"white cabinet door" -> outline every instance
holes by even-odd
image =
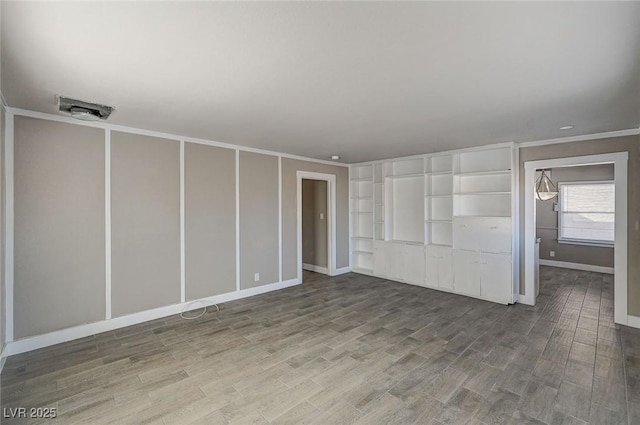
[[[390,279],[395,280],[402,280],[404,275],[403,252],[404,245],[395,243],[387,243],[385,246],[385,254],[384,252],[385,259],[386,271],[385,275]]]
[[[427,255],[425,261],[425,286],[433,288],[437,288],[439,285],[439,259]]]
[[[441,255],[438,261],[438,286],[451,291],[454,290],[454,282],[453,259],[453,249],[445,247],[440,247],[440,253]]]
[[[455,217],[453,223],[453,232],[454,248],[458,249],[496,253],[510,253],[512,250],[512,229],[510,217]]]
[[[453,222],[453,245],[455,249],[474,251],[480,250],[483,243],[484,242],[479,232],[480,228],[477,217],[454,217]]]
[[[467,295],[476,296],[480,296],[480,252],[458,250],[454,250],[453,258],[454,268],[454,284],[455,292]]]
[[[435,258],[439,258],[441,254],[440,249],[442,247],[435,245],[427,245],[425,248],[426,256],[428,257]]]
[[[406,245],[404,248],[404,280],[409,283],[424,286],[425,280],[425,250],[423,245]]]
[[[380,241],[374,241],[373,256],[374,260],[373,269],[373,274],[377,276],[385,276],[386,271],[385,258],[385,246],[384,242]]]
[[[510,254],[500,254],[482,253],[480,266],[481,294],[482,297],[493,301],[507,304],[513,302],[512,266]]]
[[[484,242],[483,243],[481,249],[483,252],[498,253],[512,253],[512,222],[510,217],[491,217],[489,218],[483,218],[479,225],[481,225],[480,236]]]

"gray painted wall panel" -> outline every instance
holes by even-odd
[[[235,154],[235,150],[185,142],[185,226],[186,294],[188,300],[196,299],[236,291],[236,235],[235,231],[236,219]]]
[[[105,319],[105,231],[104,130],[24,117],[15,117],[15,285],[14,289],[15,337],[22,338]]]
[[[170,140],[118,132],[112,132],[111,158],[112,192],[112,315],[115,317],[180,302],[180,181],[179,142]]]
[[[283,227],[282,231],[283,247],[283,280],[293,279],[297,277],[297,176],[297,171],[308,171],[336,175],[336,257],[337,261],[336,268],[348,267],[349,263],[349,195],[348,168],[286,158],[282,158],[282,205]]]
[[[240,228],[240,280],[241,290],[261,285],[274,283],[279,281],[279,269],[278,260],[279,256],[278,237],[278,157],[248,152],[240,152],[239,176]],[[254,282],[254,273],[260,273],[260,282]]]

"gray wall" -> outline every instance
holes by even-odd
[[[15,151],[15,239],[15,338],[22,338],[105,319],[105,231],[104,130],[80,125],[16,116]],[[111,131],[111,202],[112,316],[116,317],[180,302],[180,160],[179,141]],[[235,291],[236,287],[236,165],[234,149],[185,143],[185,256],[186,295],[189,300]],[[279,281],[278,222],[278,156],[239,152],[239,206],[241,289]],[[303,170],[337,175],[337,245],[338,267],[348,266],[348,168],[283,158],[282,182],[283,246],[285,280],[296,278],[296,170]],[[260,282],[254,282],[254,273],[260,273]]]
[[[349,263],[349,229],[348,168],[293,159],[282,158],[282,205],[283,227],[282,231],[283,251],[283,280],[295,279],[297,275],[297,171],[308,171],[336,175],[336,268],[348,267]]]
[[[185,254],[186,298],[190,300],[236,291],[236,215],[235,150],[185,142]]]
[[[15,117],[15,202],[15,243],[14,247],[15,263],[14,296],[15,337],[19,338],[43,333],[104,319],[105,313],[105,229],[104,130],[70,125],[30,118]]]
[[[175,141],[112,131],[111,142],[112,242],[112,317],[120,316],[180,302],[180,151],[179,142]]]
[[[257,286],[279,282],[279,264],[278,219],[279,215],[278,200],[278,157],[248,152],[240,152],[239,176],[240,244],[240,285],[241,289],[251,288]],[[255,283],[254,278],[255,273],[260,273],[260,280]]]
[[[558,212],[553,210],[553,205],[559,201],[557,197],[550,201],[536,201],[536,217],[537,237],[541,238],[540,255],[541,259],[609,267],[614,267],[614,249],[610,247],[587,246],[574,244],[558,243]],[[614,164],[603,164],[601,165],[557,168],[550,170],[551,179],[557,187],[558,182],[614,180]],[[551,250],[555,251],[555,257],[550,256]]]
[[[4,202],[5,194],[4,155],[5,141],[5,122],[6,118],[4,108],[0,104],[0,354],[2,351],[6,342],[5,333],[5,306],[4,302],[5,298],[5,247],[6,243],[5,234],[5,206]]]
[[[325,181],[303,179],[302,184],[302,249],[303,263],[327,268],[327,182]],[[323,219],[319,218],[322,213]]]
[[[640,315],[640,232],[636,228],[636,222],[640,221],[640,191],[637,184],[640,180],[640,139],[637,135],[613,138],[520,148],[520,193],[524,192],[524,162],[538,160],[627,151],[629,153],[628,170],[628,303],[628,314],[633,315]],[[521,237],[521,294],[524,290],[524,241]],[[520,222],[520,232],[524,236],[524,218],[522,214]],[[524,205],[524,197],[520,197],[520,210],[523,211]]]

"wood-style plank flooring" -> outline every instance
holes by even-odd
[[[15,407],[57,407],[58,417],[54,420],[2,419],[2,423],[127,424],[398,424],[556,424],[640,424],[640,331],[614,325],[612,276],[553,268],[541,268],[542,288],[537,307],[505,306],[353,273],[333,278],[307,273],[304,285],[220,305],[218,314],[212,307],[202,319],[188,321],[175,316],[8,358],[0,379],[1,402],[4,412]]]

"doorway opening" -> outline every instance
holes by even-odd
[[[616,323],[627,324],[627,152],[525,162],[524,218],[525,292],[520,297],[520,303],[535,305],[539,290],[539,265],[604,273],[614,273],[614,318]],[[557,197],[546,201],[536,200],[535,185],[542,169],[551,174],[551,180],[559,193]]]
[[[336,206],[335,184],[336,180],[335,175],[301,171],[297,171],[297,228],[298,280],[302,282],[317,279],[319,274],[335,276],[336,252],[335,242],[336,238],[335,216]]]
[[[307,281],[313,278],[313,273],[329,274],[328,267],[328,240],[327,209],[329,201],[328,198],[328,186],[327,181],[308,179],[302,179],[302,241],[303,281]]]

